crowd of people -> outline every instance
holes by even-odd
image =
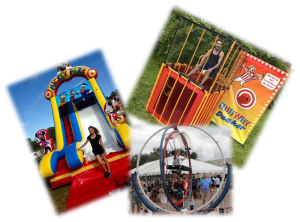
[[[207,174],[203,174],[201,179],[197,178],[194,173],[192,176],[192,181],[191,185],[192,189],[192,197],[195,199],[200,199],[203,205],[209,200],[213,197],[215,188],[219,188],[221,179],[220,176],[214,176],[208,177]],[[167,204],[167,198],[163,187],[163,183],[161,179],[153,179],[146,182],[144,180],[140,180],[142,186],[144,191],[148,196],[152,202],[159,204]],[[181,194],[188,191],[181,188],[183,187],[179,183],[175,182],[175,183],[172,187],[172,182],[173,182],[171,178],[165,180],[168,192],[173,197],[177,200],[177,193]],[[133,214],[137,208],[137,213],[138,215],[142,206],[142,203],[135,191],[131,182],[130,189],[131,211]],[[184,175],[180,178],[187,181],[189,179]],[[213,203],[211,200],[210,205]],[[179,197],[182,198],[182,196]]]

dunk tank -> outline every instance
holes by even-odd
[[[52,188],[56,188],[71,183],[70,191],[67,203],[67,210],[82,203],[116,191],[124,187],[124,184],[128,176],[129,166],[130,128],[124,121],[124,112],[120,103],[116,112],[110,107],[115,100],[121,101],[115,97],[111,100],[107,100],[103,92],[96,82],[97,74],[97,70],[82,66],[71,67],[67,62],[62,65],[57,67],[58,73],[51,81],[48,86],[45,96],[51,103],[55,128],[56,140],[56,150],[47,153],[43,158],[40,164],[40,173],[45,178],[50,178],[50,183]],[[88,129],[89,126],[93,126],[98,129],[107,152],[107,159],[110,165],[110,169],[113,174],[110,178],[104,178],[104,171],[93,154],[91,146],[89,142],[81,151],[75,150],[82,145],[89,134]],[[57,95],[57,91],[61,84],[79,76],[87,80],[80,85]]]
[[[246,55],[245,50],[239,43],[226,36],[204,27],[184,17],[181,17],[167,53],[165,60],[162,64],[152,91],[146,107],[147,111],[161,123],[164,125],[208,125],[210,122],[218,105],[226,91],[229,89],[235,75],[240,68]],[[224,57],[218,68],[217,73],[214,77],[210,77],[202,86],[200,84],[205,75],[203,68],[193,75],[189,77],[185,76],[198,65],[203,56],[207,53],[209,49],[214,49],[215,45],[219,39],[224,43],[221,49],[224,53]],[[204,68],[208,60],[208,55],[203,64]]]

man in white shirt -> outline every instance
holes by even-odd
[[[218,177],[216,177],[214,181],[214,183],[215,187],[219,188],[220,182],[220,178]]]

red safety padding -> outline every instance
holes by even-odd
[[[59,164],[58,169],[56,175],[52,178],[51,178],[50,182],[52,189],[65,185],[69,184],[72,182],[72,178],[71,173],[75,170],[70,169],[68,165],[65,160],[66,159],[64,159],[59,162]],[[111,153],[107,157],[107,159],[109,159],[117,155],[128,152],[125,149],[124,151]],[[96,160],[86,163],[86,162],[79,168],[78,169],[86,167],[92,164],[97,162],[97,160]],[[58,180],[57,179],[57,178],[62,178]],[[70,176],[67,175],[70,174]],[[54,180],[56,181],[53,181]]]
[[[114,174],[109,178],[104,178],[104,169],[100,166],[96,167],[84,172],[77,175],[72,178],[72,182],[68,198],[67,205],[67,210],[69,210],[91,201],[107,195],[112,191],[124,188],[124,185],[129,173],[130,167],[130,155],[115,161],[109,163],[111,171]]]
[[[53,189],[66,185],[71,183],[72,177],[70,176],[71,177],[67,177],[60,180],[55,181],[50,183],[52,188]]]
[[[50,182],[52,189],[65,185],[71,183],[71,176],[65,177],[62,176],[72,172],[73,170],[70,169],[67,164],[65,159],[64,159],[60,161],[59,162],[58,167],[56,175],[52,178],[51,177]],[[56,180],[56,178],[62,177],[60,176],[64,177],[62,179]],[[54,180],[56,181],[53,181]]]
[[[58,172],[64,167],[66,163],[66,159],[64,158],[65,159],[61,159],[58,163],[57,168],[57,172]]]

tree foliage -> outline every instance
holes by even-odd
[[[191,159],[198,160],[199,160],[198,157],[199,159],[199,155],[195,152],[193,152],[189,155],[191,155]]]
[[[32,139],[28,138],[26,139],[28,144],[32,151],[32,152],[36,152],[40,150],[42,148],[35,142],[30,140]]]
[[[170,15],[165,27],[161,33],[159,40],[155,48],[155,54],[159,57],[166,57],[172,41],[175,32],[182,16],[200,25],[201,26],[194,25],[182,52],[181,50],[191,26],[191,22],[184,19],[182,19],[167,59],[166,62],[175,63],[181,53],[180,58],[178,62],[184,64],[188,64],[192,58],[191,66],[196,65],[200,56],[203,55],[211,48],[218,33],[222,35],[217,38],[223,40],[223,51],[226,52],[231,43],[227,38],[229,38],[241,44],[245,48],[247,52],[264,61],[286,72],[289,71],[283,60],[269,53],[254,46],[248,42],[208,23],[187,13],[180,9],[174,8]],[[194,58],[192,59],[196,47],[204,28],[206,29],[199,47],[196,51]],[[269,108],[273,108],[274,99]],[[231,59],[231,55],[227,61],[227,65]]]
[[[26,144],[28,144],[32,142],[33,141],[29,138],[26,138],[25,141]]]
[[[49,127],[48,129],[47,127],[49,138],[52,138],[54,143],[56,143],[56,140],[55,127]]]
[[[121,87],[120,87],[114,91],[111,92],[110,96],[106,96],[106,99],[109,100],[113,98],[115,96],[120,96],[122,105],[123,107],[125,106],[124,101],[125,103],[125,96],[123,91]]]
[[[140,158],[139,166],[144,165],[145,163],[154,161],[159,160],[159,152],[160,148],[158,147],[153,147],[153,151],[152,151],[148,154],[142,154]],[[131,162],[130,164],[132,169],[136,168],[137,164],[138,155],[136,154],[131,156]],[[199,156],[196,152],[191,152],[190,157],[191,155],[191,159],[198,160]],[[180,155],[184,157],[186,156],[186,152],[184,149],[180,149]],[[167,150],[166,156],[169,157],[174,155],[172,152]]]

